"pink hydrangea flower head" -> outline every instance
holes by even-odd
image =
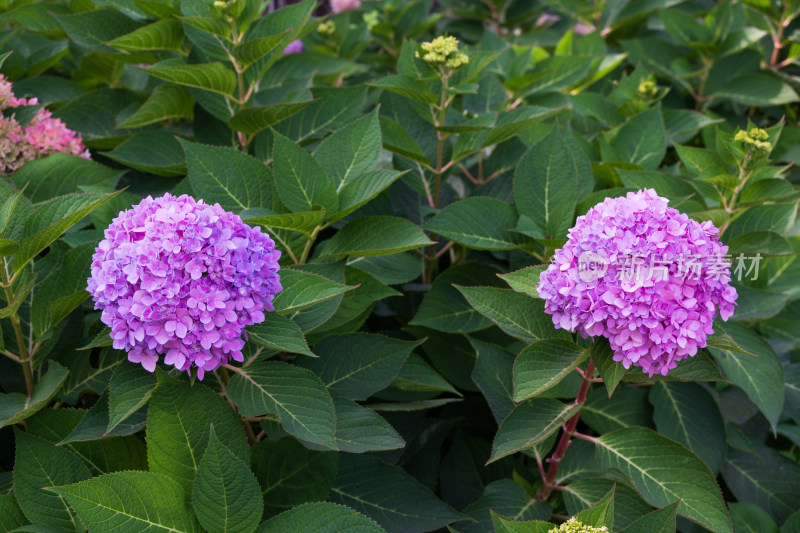
[[[22,128],[13,116],[9,118],[0,115],[0,173],[8,175],[14,173],[27,162],[35,159],[37,155],[35,150],[23,140],[24,132]]]
[[[638,366],[651,377],[657,373],[665,375],[681,360],[694,355],[706,345],[708,335],[713,333],[713,321],[718,315],[725,321],[733,314],[738,292],[731,286],[730,264],[725,257],[729,249],[718,241],[718,231],[710,221],[699,223],[673,208],[651,189],[628,193],[626,197],[608,198],[578,218],[563,248],[557,250],[551,263],[541,275],[537,289],[556,327],[578,332],[584,337],[602,335],[608,339],[614,351],[614,360],[622,362],[625,367]]]
[[[283,52],[283,55],[293,54],[298,53],[303,51],[303,45],[302,40],[298,39],[294,41],[287,45]]]
[[[357,10],[361,8],[361,0],[330,0],[330,6],[333,13],[340,13],[344,11],[353,10]]]
[[[92,294],[96,309],[102,309],[101,321],[110,327],[114,348],[128,350],[128,359],[153,372],[160,355],[166,364],[182,370],[196,369],[199,380],[230,360],[243,361],[242,349],[245,343],[242,337],[246,326],[262,322],[265,318],[264,311],[273,311],[272,299],[281,289],[278,260],[280,255],[269,236],[245,224],[240,217],[221,208],[219,204],[209,205],[185,195],[178,197],[167,194],[158,198],[148,197],[132,208],[119,214],[107,229],[94,254],[87,290]]]
[[[37,151],[41,157],[58,152],[80,156],[86,159],[90,159],[90,153],[83,143],[81,135],[67,128],[61,120],[53,117],[49,110],[42,108],[25,128],[25,141]]]

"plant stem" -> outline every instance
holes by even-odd
[[[227,386],[229,382],[229,375],[226,368],[233,368],[227,365],[218,368],[218,377],[224,396],[236,411],[236,407],[230,399],[227,393]],[[255,444],[258,440],[248,420],[240,415],[238,415],[243,426],[250,445]]]
[[[564,430],[553,454],[548,460],[549,464],[546,474],[544,478],[542,487],[536,499],[542,501],[547,500],[556,484],[556,477],[560,464],[564,457],[567,450],[576,431],[581,412],[582,407],[585,402],[592,380],[595,368],[594,363],[591,359],[586,369],[582,375],[582,382],[575,403],[579,408],[578,412],[570,419],[564,427]]]
[[[299,259],[299,264],[305,264],[307,260],[311,250],[312,245],[315,241],[318,234],[321,230],[323,226],[317,225],[314,229],[308,239],[305,246]]]
[[[23,370],[28,397],[32,397],[35,391],[35,386],[33,376],[32,357],[34,353],[28,351],[26,348],[20,320],[16,311],[9,316],[12,323],[19,351],[18,358]],[[3,286],[7,304],[10,306],[14,299],[12,287],[12,281],[9,274],[7,262],[4,260],[3,269],[0,273],[2,278]]]

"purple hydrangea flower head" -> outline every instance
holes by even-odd
[[[602,335],[608,339],[614,351],[614,360],[622,362],[625,367],[638,366],[652,377],[656,372],[665,375],[681,360],[694,354],[706,345],[708,335],[713,333],[713,321],[718,315],[725,321],[733,314],[738,292],[731,286],[730,263],[724,257],[729,248],[719,243],[717,228],[709,221],[698,223],[672,207],[651,189],[628,193],[626,197],[608,198],[578,218],[563,248],[557,250],[551,263],[541,275],[537,289],[556,327],[578,332],[584,337]]]
[[[140,363],[149,371],[154,371],[159,355],[163,355],[165,363],[181,370],[195,369],[200,380],[206,371],[213,371],[230,360],[243,361],[244,327],[265,320],[264,310],[273,311],[272,299],[281,289],[278,260],[280,255],[269,236],[245,224],[240,217],[221,208],[219,204],[209,205],[185,195],[178,197],[168,194],[158,198],[148,197],[132,208],[119,214],[107,229],[94,254],[88,288],[95,302],[95,308],[102,310],[101,321],[110,327],[114,348],[127,350],[129,361]]]

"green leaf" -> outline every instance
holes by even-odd
[[[112,191],[117,182],[124,172],[106,167],[96,162],[73,155],[61,153],[55,153],[40,159],[28,162],[11,177],[18,187],[25,187],[24,191],[27,198],[35,204],[46,202],[54,197],[78,192],[83,188],[89,188]]]
[[[337,207],[338,201],[334,185],[318,162],[304,149],[286,137],[274,132],[275,143],[273,151],[275,180],[277,188],[284,203],[293,212],[313,211],[319,206],[334,212]]]
[[[465,333],[487,328],[492,322],[476,311],[453,285],[499,285],[496,276],[497,271],[492,267],[476,263],[470,263],[449,268],[436,277],[430,289],[421,303],[417,312],[409,324],[423,326],[442,331],[454,333]]]
[[[0,533],[6,533],[19,527],[26,525],[28,521],[19,506],[13,494],[2,494],[0,497]]]
[[[487,464],[532,446],[542,441],[556,431],[572,417],[580,408],[576,405],[566,405],[556,400],[547,398],[541,398],[526,401],[516,406],[503,422],[500,427],[493,443],[491,456]]]
[[[414,161],[429,165],[430,161],[425,155],[418,143],[399,123],[385,116],[380,116],[380,122],[382,137],[382,145],[385,149]]]
[[[193,100],[190,93],[185,87],[168,84],[162,84],[155,88],[147,99],[138,110],[119,124],[119,128],[138,128],[170,119],[178,119],[182,118],[189,119],[193,118]]]
[[[476,310],[494,322],[508,334],[528,343],[547,338],[558,338],[567,339],[571,337],[563,330],[555,330],[552,325],[552,320],[544,311],[544,302],[510,290],[487,287],[469,287],[455,286]]]
[[[776,256],[795,255],[791,245],[785,238],[777,233],[770,231],[755,231],[741,234],[727,242],[733,257],[737,257],[741,252],[748,256],[754,256],[757,252],[763,257]]]
[[[108,432],[109,420],[109,412],[108,393],[106,390],[89,411],[84,411],[84,416],[77,425],[71,428],[71,432],[59,441],[57,445],[71,444],[76,442],[93,441],[103,439],[108,436],[125,436],[134,434],[143,428],[146,422],[146,413],[142,410],[138,411],[121,423],[112,431]]]
[[[651,511],[652,507],[639,496],[636,491],[615,477],[610,476],[601,478],[595,477],[580,477],[580,479],[570,481],[563,491],[564,501],[569,515],[577,515],[603,500],[613,488],[614,491],[613,502],[613,512],[614,526],[613,531],[617,531],[627,526]],[[591,471],[595,469],[595,462],[591,444],[583,440],[579,445],[581,449],[575,451],[589,455],[586,462],[586,467]],[[572,446],[578,444],[573,441]],[[586,475],[592,475],[588,471]]]
[[[53,269],[38,286],[33,296],[33,301],[31,305],[31,324],[33,328],[33,335],[38,339],[46,339],[49,335],[49,331],[89,297],[86,287],[86,274],[90,269],[97,241],[91,241],[67,250],[60,264],[54,265]]]
[[[339,204],[338,211],[330,217],[330,221],[335,221],[347,215],[376,197],[393,183],[407,172],[379,169],[380,170],[368,171],[353,177],[346,182],[339,192]]]
[[[64,232],[86,216],[122,191],[111,194],[82,193],[60,196],[41,204],[32,217],[26,222],[26,236],[20,241],[20,249],[14,258],[13,267],[15,271],[21,270],[27,263],[61,236]]]
[[[178,17],[181,22],[190,26],[211,34],[228,39],[230,35],[230,25],[226,24],[224,20],[200,16],[185,16],[181,17]]]
[[[24,420],[46,406],[49,402],[58,392],[67,377],[69,371],[54,361],[50,361],[46,373],[39,379],[33,396],[29,398],[25,394],[15,393],[0,394],[0,427],[11,425]]]
[[[619,533],[671,533],[676,531],[676,525],[677,511],[680,501],[677,501],[672,504],[647,514],[624,529]]]
[[[757,357],[714,348],[709,349],[715,360],[726,376],[736,385],[742,388],[761,411],[774,428],[778,422],[784,403],[784,378],[782,365],[774,351],[762,338],[747,328],[735,323],[727,323],[723,330],[747,351],[757,355]]]
[[[261,131],[274,126],[308,107],[314,101],[304,101],[300,102],[284,102],[261,106],[247,108],[240,111],[233,115],[227,124],[234,130],[242,132],[249,135],[253,135]]]
[[[462,517],[439,500],[428,487],[424,486],[398,466],[386,464],[377,457],[368,455],[344,455],[340,457],[339,472],[329,499],[335,503],[340,503],[365,514],[376,521],[388,531],[433,531]],[[385,487],[393,487],[388,492]]]
[[[247,328],[248,340],[260,346],[287,352],[302,354],[311,357],[317,357],[310,350],[304,335],[299,326],[290,319],[276,313],[267,313],[265,321]]]
[[[148,447],[148,460],[150,471],[167,475],[181,486],[187,493],[191,492],[202,455],[208,443],[209,427],[213,424],[218,434],[225,437],[224,443],[238,457],[244,461],[249,461],[249,451],[244,431],[238,418],[227,402],[209,388],[198,383],[192,386],[187,382],[167,379],[159,384],[149,403],[146,438]]]
[[[243,416],[258,416],[270,413],[278,414],[282,425],[287,432],[301,439],[335,449],[335,418],[332,400],[322,381],[310,371],[282,362],[274,362],[268,361],[241,368],[232,376],[228,386],[229,397],[237,406]]]
[[[263,501],[269,511],[287,509],[310,501],[325,500],[328,496],[338,470],[338,454],[333,451],[313,451],[304,446],[297,440],[289,436],[276,440],[263,440],[254,445],[252,467],[260,484],[259,499],[263,494]]]
[[[360,453],[398,449],[405,447],[405,441],[390,424],[374,411],[361,406],[354,401],[338,397],[333,398],[336,415],[336,444],[338,450],[350,453]]]
[[[372,113],[356,120],[335,132],[324,140],[315,151],[314,158],[325,170],[326,174],[336,183],[336,192],[341,193],[344,188],[349,185],[351,180],[373,169],[377,165],[381,151],[381,132],[378,120],[379,109],[377,107]]]
[[[409,76],[403,75],[389,75],[370,84],[371,86],[381,88],[427,104],[436,104],[438,99],[437,95],[425,84]]]
[[[575,516],[576,520],[588,526],[600,528],[606,526],[610,532],[614,526],[615,487],[611,487],[613,488],[598,502],[591,507],[578,512]]]
[[[258,527],[263,511],[263,504],[259,484],[249,467],[223,444],[219,441],[212,424],[207,448],[199,465],[192,492],[192,505],[197,518],[204,529],[210,533],[252,533]]]
[[[315,350],[319,358],[302,360],[298,364],[312,371],[320,377],[332,394],[355,400],[363,400],[388,386],[396,377],[412,350],[424,341],[405,341],[367,333],[354,333],[346,335],[330,336],[315,344]]]
[[[659,433],[684,445],[691,450],[708,465],[712,472],[717,473],[723,464],[726,445],[725,427],[719,408],[711,395],[701,386],[695,383],[671,382],[656,382],[650,391],[649,399],[654,408],[653,418]]]
[[[589,356],[589,350],[585,349],[570,341],[554,339],[549,339],[535,342],[523,350],[515,361],[513,373],[514,379],[514,401],[519,402],[538,395],[557,384]]]
[[[718,533],[732,533],[732,525],[719,488],[712,474],[706,465],[689,450],[649,429],[637,427],[629,427],[612,432],[594,440],[596,446],[598,463],[602,468],[617,468],[631,480],[640,494],[653,506],[665,506],[680,499],[677,513]],[[663,468],[665,456],[671,458],[669,468]]]
[[[288,30],[281,33],[257,38],[243,42],[235,46],[233,50],[233,55],[239,64],[243,71],[272,51],[277,45],[283,41],[289,31]]]
[[[178,531],[188,533],[200,532],[201,529],[188,504],[181,486],[167,476],[150,472],[127,471],[109,474],[71,485],[67,485],[48,489],[67,500],[90,531],[101,533],[113,531],[123,531],[174,532]]]
[[[588,161],[579,146],[566,140],[565,135],[559,127],[554,127],[548,135],[529,149],[519,162],[513,181],[514,201],[521,215],[527,217],[540,232],[542,238],[563,238],[573,221],[573,213],[576,205],[579,177],[585,175],[591,176],[591,171]]]
[[[236,87],[237,82],[235,73],[219,62],[211,63],[164,66],[153,66],[140,69],[154,77],[178,84],[218,93],[231,98]]]
[[[619,383],[625,375],[627,371],[621,363],[613,360],[614,353],[606,339],[598,339],[592,342],[591,353],[591,358],[595,362],[598,372],[603,380],[608,392],[610,398]]]
[[[56,527],[69,531],[83,532],[83,527],[78,519],[61,496],[47,492],[42,488],[61,484],[72,483],[91,478],[91,473],[77,456],[65,448],[60,448],[45,440],[31,435],[15,428],[14,432],[16,439],[16,454],[14,472],[14,491],[20,506],[28,519],[35,523]]]
[[[798,100],[797,93],[788,85],[777,78],[767,74],[755,73],[741,76],[725,84],[712,95],[715,100],[727,100],[749,106],[771,106],[792,103]]]
[[[103,44],[135,30],[140,25],[118,11],[111,9],[92,9],[74,14],[63,14],[59,13],[54,15],[72,41],[90,49],[101,52],[116,53],[115,49]]]
[[[314,229],[324,221],[327,213],[323,210],[296,213],[288,213],[244,218],[245,222],[251,225],[260,225],[267,228],[284,229],[300,232],[309,237]]]
[[[492,510],[491,515],[495,533],[549,533],[555,529],[557,530],[558,526],[549,522],[539,521],[513,521],[499,515]]]
[[[327,502],[316,502],[301,505],[286,511],[262,523],[257,533],[270,533],[276,531],[301,531],[305,533],[334,533],[346,531],[356,533],[384,533],[385,531],[372,520],[348,507]]]
[[[594,430],[602,434],[630,426],[652,427],[652,409],[647,400],[647,389],[628,387],[620,387],[614,396],[609,397],[599,388],[591,390],[583,407],[581,420]]]
[[[492,512],[499,513],[515,521],[519,520],[548,519],[551,513],[550,505],[546,502],[536,501],[526,492],[524,488],[510,479],[499,479],[486,485],[480,498],[466,506],[463,511],[472,521],[466,521],[457,525],[459,533],[484,533],[491,530],[492,518]]]
[[[136,134],[113,150],[109,152],[104,152],[103,156],[140,171],[167,177],[182,176],[187,173],[186,157],[179,141],[173,134],[163,131],[150,131]]]
[[[181,139],[180,142],[186,155],[189,181],[197,194],[208,203],[219,203],[225,210],[238,212],[251,208],[270,208],[274,202],[274,193],[269,185],[272,181],[271,174],[264,164],[252,157],[232,148],[211,146],[192,143]]]
[[[6,239],[0,239],[0,257],[4,257],[15,254],[19,249],[19,244],[14,241]]]
[[[109,400],[108,405],[109,419],[107,433],[114,431],[120,424],[139,411],[150,399],[157,386],[157,380],[154,374],[148,372],[139,365],[127,364],[122,364],[114,372],[109,384]]]
[[[177,19],[163,19],[112,40],[105,44],[117,49],[130,52],[152,50],[180,50],[183,40],[182,24]]]
[[[469,340],[477,355],[477,359],[471,375],[472,380],[484,396],[499,427],[502,422],[514,408],[513,395],[512,371],[515,358],[514,354],[497,345],[470,338]]]
[[[656,170],[666,154],[667,140],[660,104],[629,119],[616,133],[611,142],[601,142],[603,159],[607,161],[619,161],[632,163],[638,165],[647,170]]]
[[[360,257],[393,254],[435,244],[434,242],[427,238],[423,232],[409,220],[390,216],[363,216],[354,219],[327,241],[320,257]]]
[[[355,288],[350,286],[339,283],[320,275],[291,268],[280,269],[281,283],[283,289],[275,298],[273,304],[277,311],[284,314],[295,313],[305,308],[332,298]]]
[[[748,532],[757,533],[779,533],[778,526],[769,514],[753,503],[745,502],[739,502],[735,503],[730,503],[729,506],[735,531],[744,533]]]
[[[392,388],[405,391],[418,391],[427,392],[431,391],[440,392],[449,392],[460,396],[461,394],[419,356],[415,354],[411,354],[400,370],[397,376],[391,383]]]
[[[535,298],[539,298],[539,294],[536,286],[538,285],[541,273],[547,269],[548,265],[534,265],[519,270],[497,275],[502,279],[516,292],[522,293]]]
[[[511,230],[516,226],[517,216],[513,207],[502,201],[486,196],[466,198],[450,204],[425,225],[426,230],[445,237],[470,248],[481,250],[506,250],[518,247],[522,240],[520,235]]]
[[[777,523],[782,523],[800,507],[800,466],[780,455],[777,451],[759,443],[754,448],[755,454],[729,448],[726,457],[722,472],[726,484],[738,501],[747,501],[755,503],[767,512]]]
[[[362,85],[357,87],[315,88],[313,92],[316,99],[305,109],[280,124],[275,128],[278,132],[299,143],[304,143],[309,140],[323,135],[336,125],[346,123],[359,117],[364,103],[367,87]]]

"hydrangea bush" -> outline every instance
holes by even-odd
[[[485,0],[201,0],[27,1],[0,2],[0,256],[0,531],[58,532],[446,532],[792,532],[800,530],[800,276],[798,223],[798,6],[789,1],[653,2]]]

